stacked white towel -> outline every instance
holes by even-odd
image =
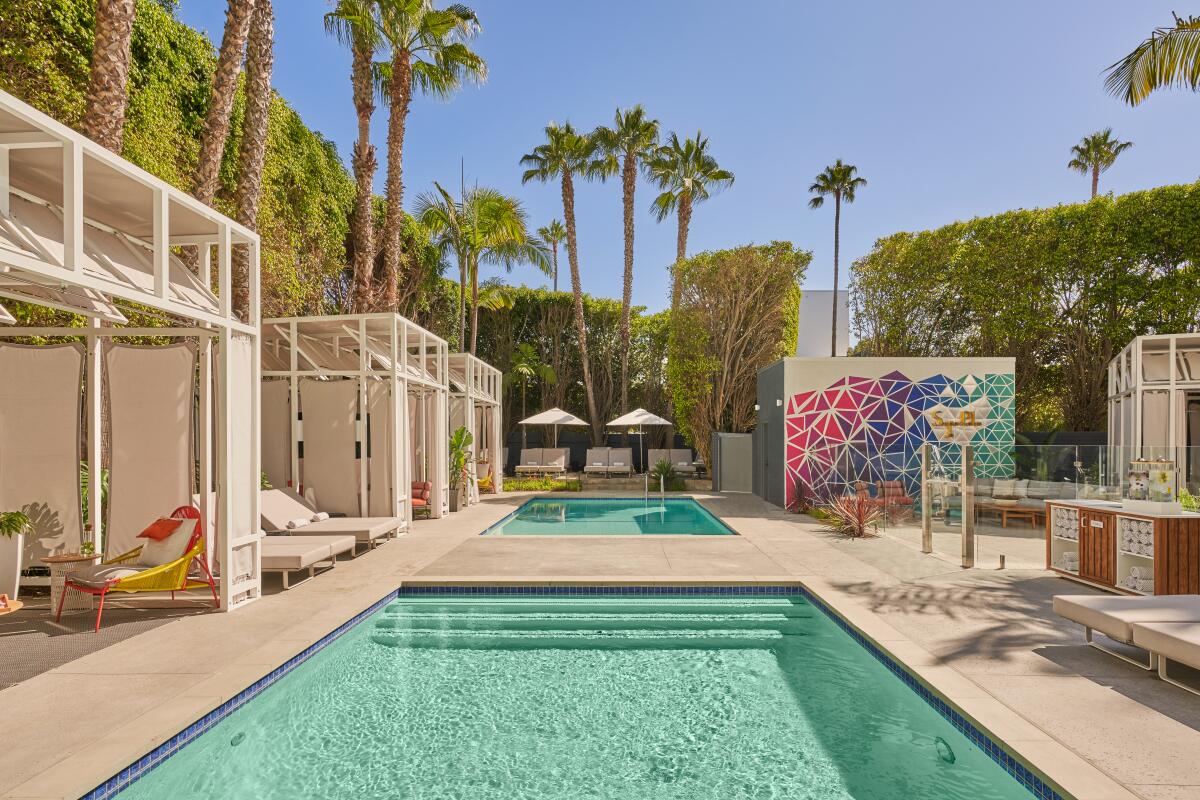
[[[1153,568],[1146,566],[1131,566],[1126,576],[1117,582],[1121,587],[1148,594],[1154,594],[1154,587]]]
[[[326,520],[330,518],[330,515],[326,512],[316,512],[311,518],[311,522],[318,522]]]
[[[1079,572],[1079,566],[1078,553],[1075,551],[1067,551],[1061,554],[1059,564],[1060,568],[1068,571]]]
[[[1120,549],[1126,552],[1152,557],[1154,544],[1153,521],[1119,517],[1118,522],[1118,537]]]
[[[1054,509],[1052,518],[1053,532],[1058,537],[1077,541],[1079,534],[1079,525],[1078,510],[1058,507]]]
[[[308,525],[312,521],[308,518],[295,518],[297,519],[292,519],[287,522],[287,529],[297,529]]]

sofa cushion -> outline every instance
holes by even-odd
[[[1028,485],[1027,497],[1040,500],[1058,498],[1060,491],[1057,482],[1049,481],[1031,480]]]
[[[1016,498],[1016,481],[1012,479],[995,479],[993,486],[993,491],[992,496],[996,498]]]

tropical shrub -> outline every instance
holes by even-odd
[[[543,477],[525,477],[523,478],[506,478],[504,482],[504,491],[563,492],[581,492],[581,481],[577,479],[563,479]]]
[[[449,455],[449,482],[451,490],[456,490],[469,485],[471,479],[470,464],[470,448],[473,443],[473,434],[464,426],[460,426],[450,436],[448,449]]]
[[[9,511],[7,512],[0,512],[0,537],[11,538],[29,532],[31,525],[31,521],[27,514],[21,511]]]
[[[854,495],[845,495],[836,498],[822,509],[826,524],[826,530],[851,538],[861,538],[873,535],[881,519],[882,513],[878,505],[865,498]]]

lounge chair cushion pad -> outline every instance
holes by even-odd
[[[1131,624],[1143,622],[1200,622],[1200,595],[1168,595],[1144,597],[1128,597],[1109,595],[1059,595],[1053,597],[1053,608],[1056,614],[1103,633],[1113,639],[1128,643],[1133,641]]]
[[[1132,642],[1137,646],[1175,661],[1194,667],[1200,667],[1200,620],[1191,622],[1145,622],[1132,625]]]
[[[309,536],[269,536],[261,541],[263,570],[299,570],[329,559],[339,554],[353,551],[356,541],[353,535]]]
[[[359,542],[368,542],[380,538],[397,529],[404,523],[402,519],[394,517],[377,517],[349,518],[335,518],[313,523],[290,532],[293,536],[307,536],[337,534],[354,535]]]
[[[169,535],[161,539],[139,539],[142,543],[141,550],[137,558],[137,562],[140,566],[147,567],[161,566],[173,562],[183,556],[196,528],[197,520],[189,518],[180,520],[180,525]]]
[[[109,581],[134,575],[146,570],[148,567],[132,564],[101,564],[81,568],[72,572],[69,577],[72,582],[91,587],[101,587]]]

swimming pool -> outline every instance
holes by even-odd
[[[121,798],[322,798],[342,800],[385,798],[546,798],[616,797],[669,799],[787,797],[806,798],[1028,800],[1030,792],[821,611],[801,596],[532,596],[420,595],[397,599],[317,653],[122,792]]]
[[[538,497],[525,502],[514,512],[484,531],[483,535],[533,536],[542,535],[626,536],[649,535],[737,535],[693,498],[574,498]]]

